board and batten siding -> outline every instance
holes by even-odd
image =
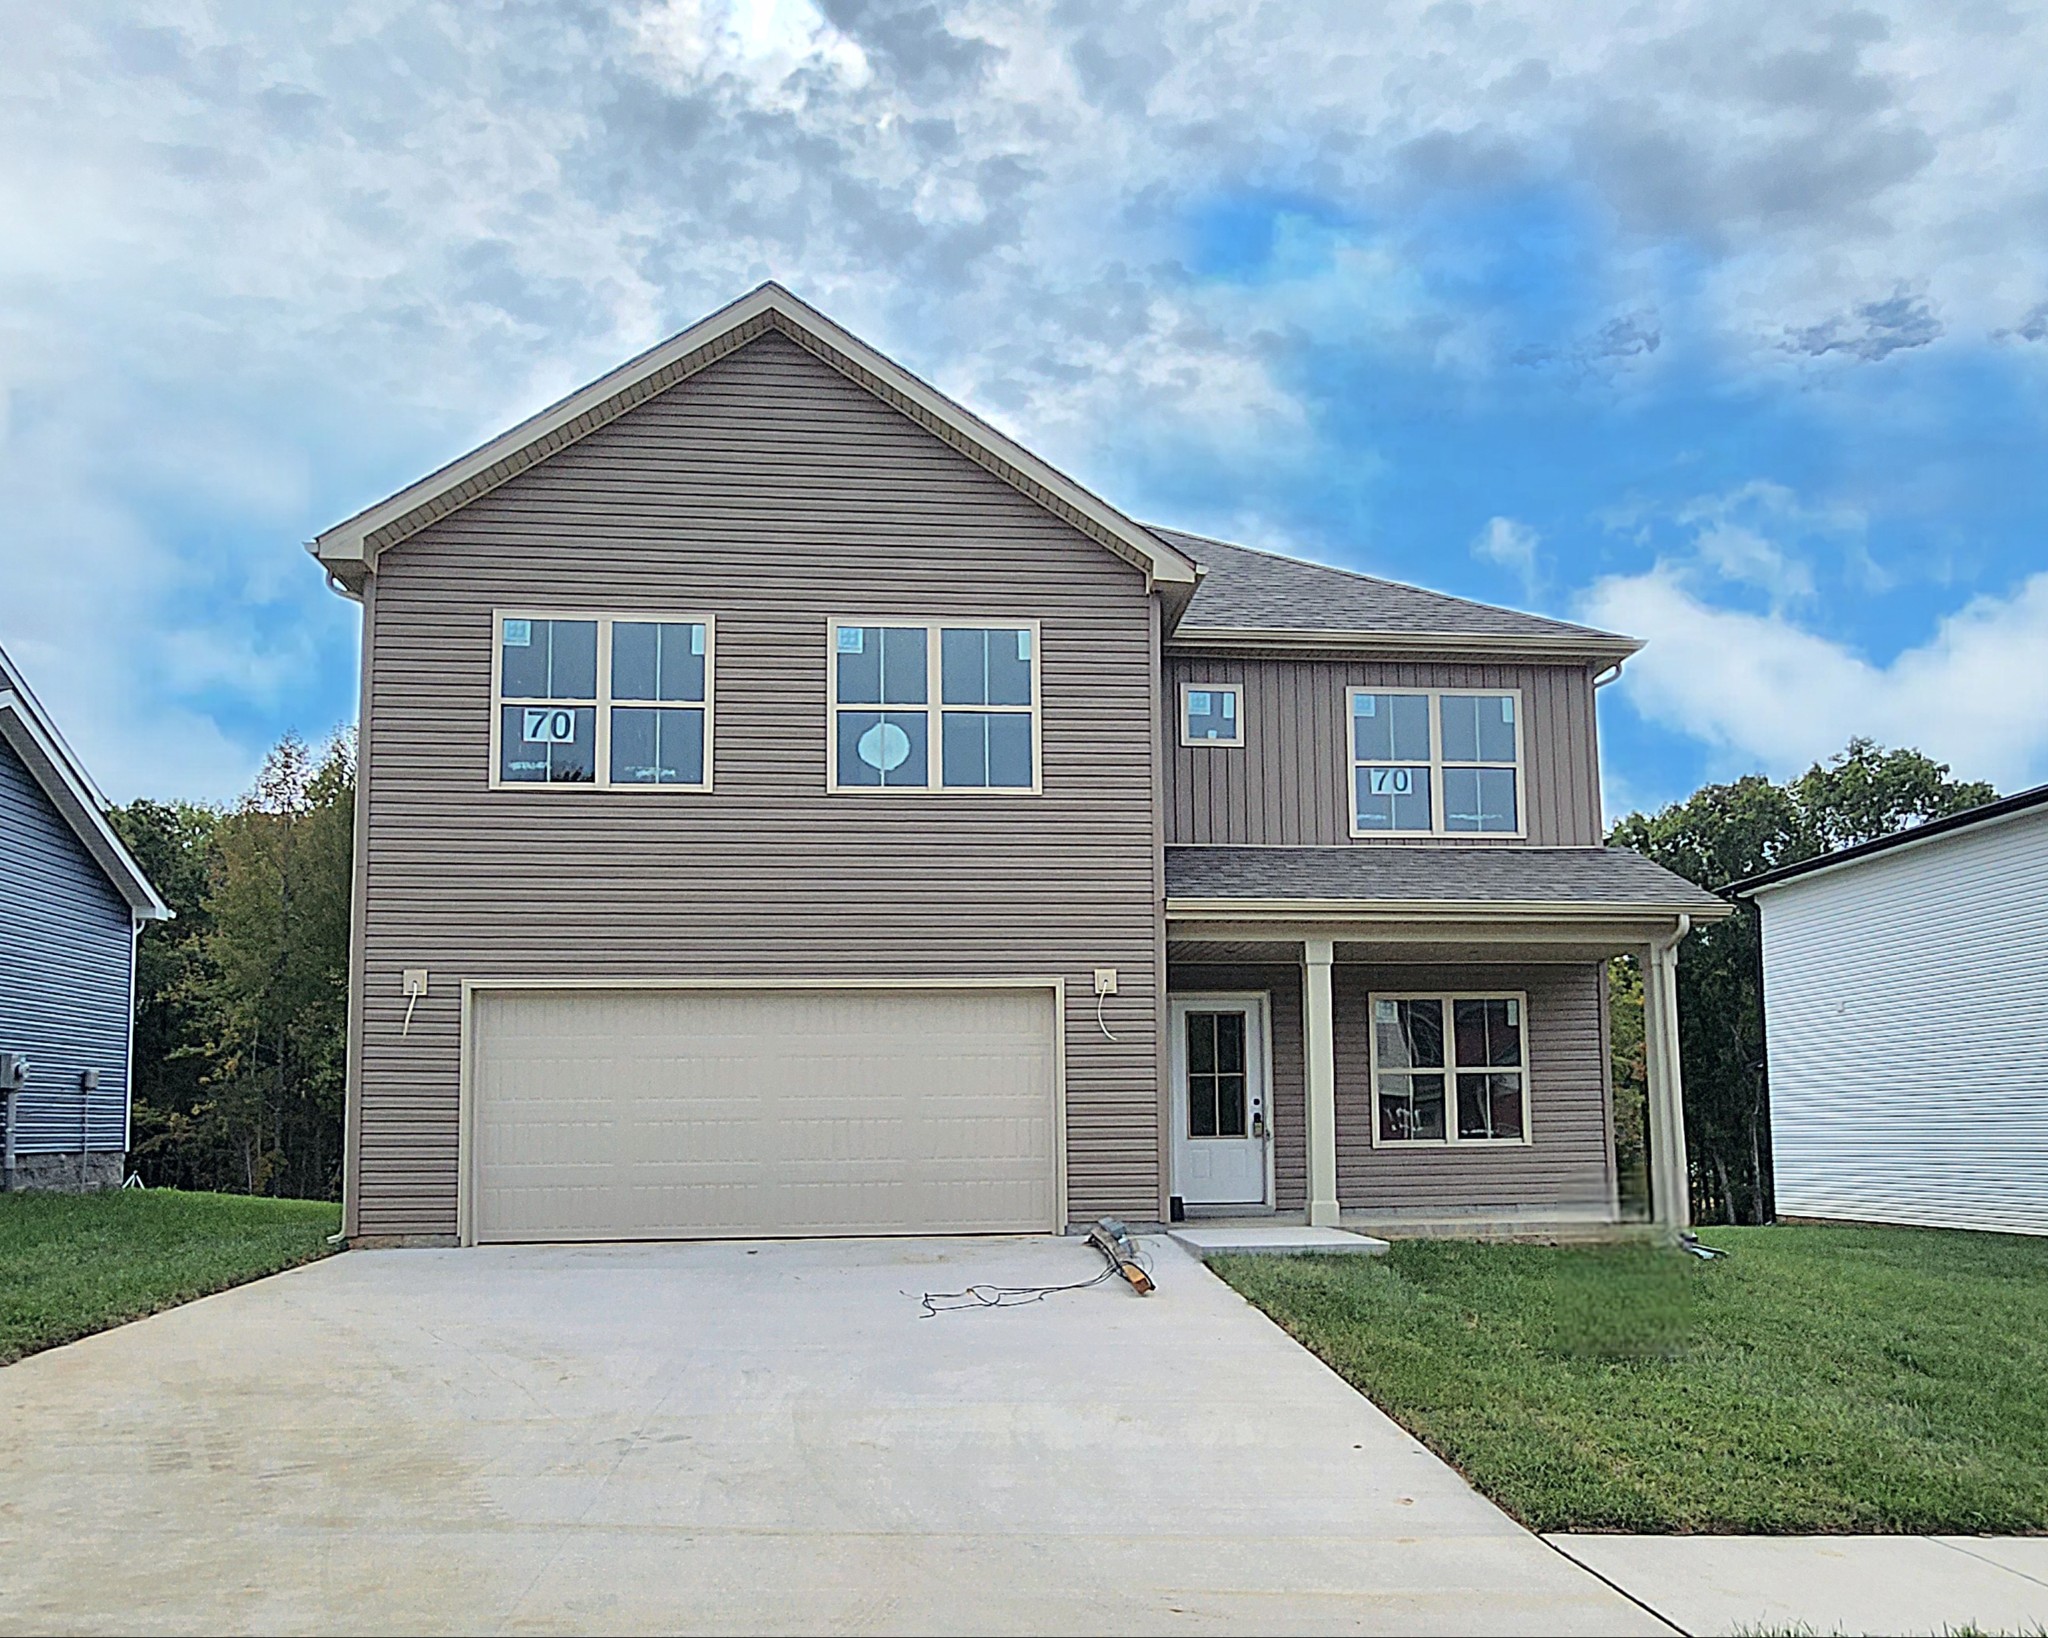
[[[0,1050],[26,1054],[32,1063],[28,1086],[16,1097],[18,1153],[79,1153],[83,1133],[91,1151],[124,1151],[128,1145],[128,1088],[134,930],[132,911],[10,745],[0,739]],[[98,1070],[98,1088],[88,1096],[82,1087],[86,1070]]]
[[[436,1237],[456,1232],[460,981],[636,980],[1065,980],[1069,1216],[1160,1215],[1159,904],[1156,606],[1142,575],[784,338],[768,334],[383,554],[369,613],[358,1166],[351,1233]],[[716,617],[712,793],[488,789],[494,608]],[[827,620],[854,615],[1039,621],[1043,795],[826,794]],[[430,991],[403,1034],[405,967],[428,967]],[[1119,970],[1098,1029],[1091,969]]]
[[[1780,1215],[2048,1234],[2048,811],[2036,810],[1905,847],[1760,891],[1775,1206]]]
[[[1213,655],[1177,650],[1169,652],[1163,735],[1168,845],[1350,845],[1348,689],[1496,688],[1521,690],[1524,719],[1523,785],[1528,836],[1515,839],[1468,834],[1437,838],[1363,838],[1373,846],[1599,846],[1603,840],[1596,722],[1591,670],[1583,665],[1404,663]],[[1239,683],[1243,689],[1243,746],[1182,745],[1178,714],[1183,683]]]

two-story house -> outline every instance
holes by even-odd
[[[1593,690],[1638,647],[1627,638],[1138,524],[774,285],[768,285],[312,543],[335,588],[363,604],[361,750],[348,1084],[346,1230],[360,1241],[471,1241],[1050,1230],[1110,1212],[1140,1223],[1213,1213],[1297,1214],[1312,1223],[1613,1218],[1616,1206],[1602,963],[1623,949],[1646,955],[1655,1191],[1667,1218],[1683,1216],[1672,949],[1719,901],[1602,838]]]

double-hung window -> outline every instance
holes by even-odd
[[[609,789],[708,790],[711,785],[713,623],[708,617],[504,614],[497,617],[493,784],[505,787],[543,786]]]
[[[1514,994],[1378,995],[1371,997],[1375,1145],[1529,1142],[1526,996]]]
[[[1415,690],[1355,688],[1349,691],[1352,835],[1360,837],[1476,834],[1523,835],[1521,696],[1514,690]]]
[[[1038,707],[1038,635],[1036,623],[926,622],[876,619],[835,621],[830,625],[830,789],[837,791],[885,790],[1034,792],[1039,789]]]

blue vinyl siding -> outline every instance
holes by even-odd
[[[126,1149],[133,925],[130,909],[6,741],[0,739],[0,1050],[26,1053],[33,1062],[28,1087],[17,1099],[17,1152],[78,1152],[82,1122],[88,1119],[91,1149]],[[88,1114],[83,1108],[82,1071],[97,1068],[101,1077]]]

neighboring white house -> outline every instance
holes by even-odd
[[[2048,785],[1892,836],[1755,877],[1732,888],[1760,910],[1776,1204],[1779,1215],[2048,1234]]]

